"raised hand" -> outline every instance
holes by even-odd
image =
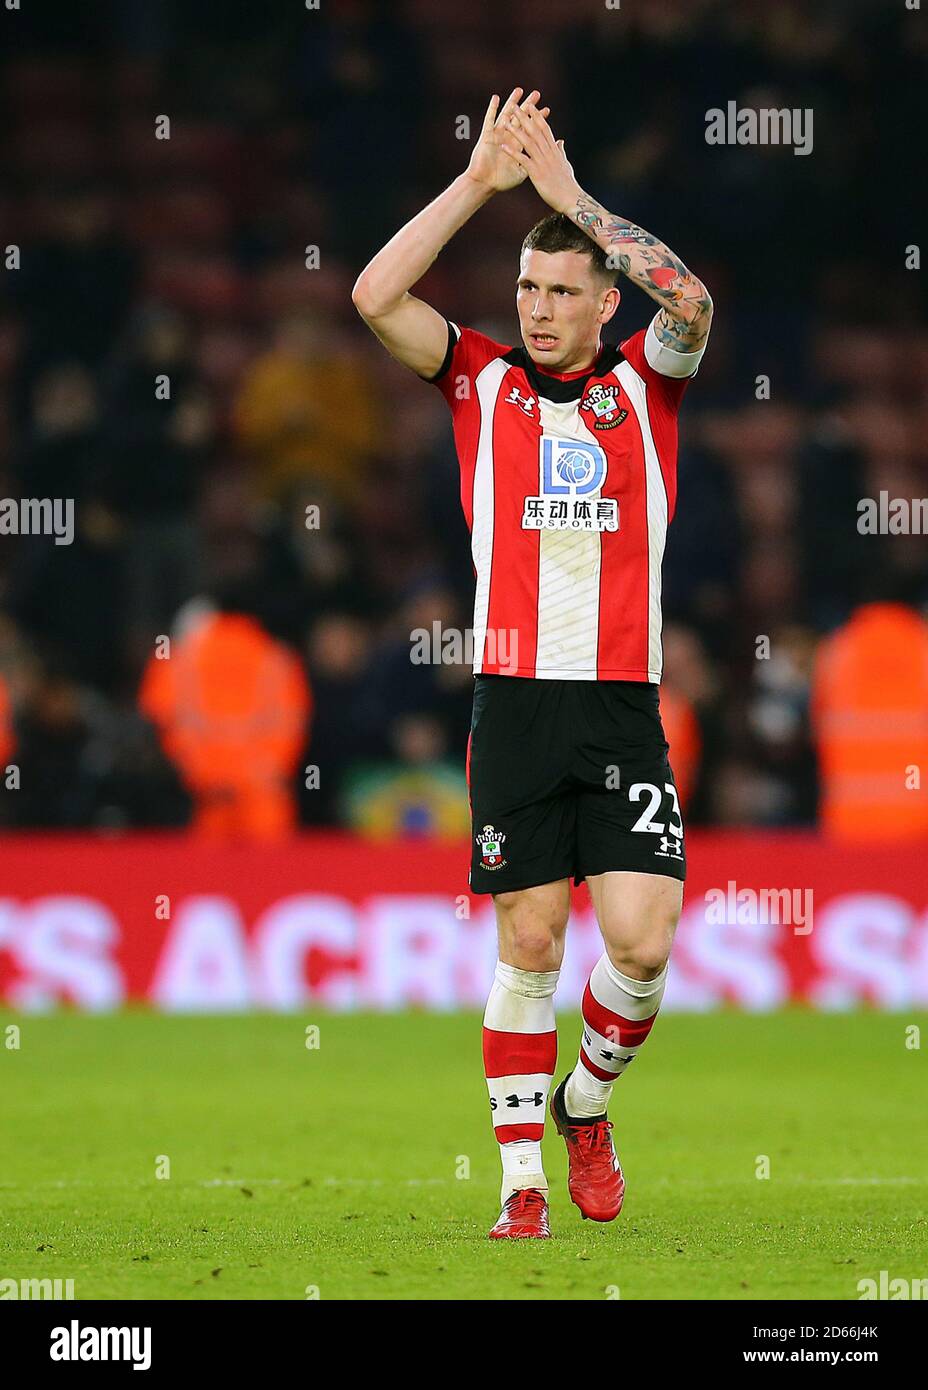
[[[467,172],[471,178],[493,192],[505,191],[521,184],[527,176],[527,170],[523,169],[505,146],[508,131],[510,138],[517,128],[514,123],[521,110],[535,109],[541,94],[535,89],[525,98],[520,109],[519,102],[524,90],[516,87],[500,111],[500,97],[494,93],[487,109],[480,135],[472,153]],[[546,107],[539,114],[549,115],[550,108]]]
[[[502,138],[502,148],[510,158],[531,181],[536,190],[546,203],[557,212],[568,213],[575,205],[581,191],[565,152],[563,139],[556,141],[546,119],[549,109],[538,110],[531,96],[508,115],[506,132]]]

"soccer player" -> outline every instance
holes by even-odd
[[[581,188],[536,92],[516,88],[503,105],[493,96],[466,171],[379,250],[355,283],[352,302],[391,354],[441,391],[451,409],[476,578],[474,626],[475,688],[467,764],[473,831],[470,889],[494,896],[500,953],[484,1019],[483,1047],[492,1118],[502,1160],[501,1212],[491,1238],[550,1236],[541,1143],[545,1109],[556,1066],[555,993],[569,913],[571,880],[587,882],[605,947],[584,991],[579,1058],[551,1097],[551,1116],[568,1149],[570,1196],[585,1218],[610,1222],[622,1209],[624,1181],[606,1112],[614,1083],[639,1054],[660,1008],[685,879],[684,829],[660,718],[662,554],[675,503],[678,408],[704,351],[713,309],[707,289],[657,237],[605,209]],[[515,293],[521,343],[512,348],[450,320],[410,293],[446,243],[493,196],[527,179],[552,210],[523,242]],[[651,322],[615,347],[602,345],[601,332],[619,307],[618,271],[659,305]]]

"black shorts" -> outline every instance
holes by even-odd
[[[648,682],[533,679],[498,675],[476,675],[467,763],[472,822],[471,891],[478,894],[511,891],[572,877],[577,884],[590,875],[616,870],[655,873],[684,881],[686,869],[683,824],[659,711],[659,687]]]

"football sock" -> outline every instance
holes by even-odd
[[[483,1028],[483,1054],[495,1134],[500,1147],[503,1168],[501,1203],[516,1189],[533,1187],[548,1191],[541,1158],[541,1143],[547,1099],[556,1064],[557,1048],[554,997],[559,971],[539,972],[525,971],[498,961],[485,1013]]]
[[[667,977],[668,965],[653,980],[641,981],[624,976],[604,953],[593,970],[585,990],[582,1005],[583,1031],[578,1062],[565,1087],[565,1106],[569,1116],[576,1119],[588,1119],[603,1115],[608,1105],[615,1080],[634,1059],[651,1030],[663,996]]]

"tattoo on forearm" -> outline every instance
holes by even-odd
[[[684,320],[672,318],[663,308],[658,315],[655,324],[655,332],[661,343],[672,350],[684,352],[697,350],[704,343],[708,330],[708,323],[701,332],[697,332],[694,325],[688,323]]]
[[[712,311],[712,302],[702,282],[656,237],[630,221],[613,215],[586,195],[580,195],[569,215],[607,254],[609,264],[640,287],[662,306],[657,322],[657,334],[667,346],[679,351],[694,351],[702,345],[708,333]]]
[[[570,216],[585,230],[592,231],[594,235],[603,227],[602,219],[599,214],[603,211],[597,204],[593,204],[591,200],[582,197],[578,199],[576,208]]]
[[[608,222],[605,229],[611,244],[626,243],[649,247],[659,245],[658,239],[643,229],[622,219],[613,217]]]

